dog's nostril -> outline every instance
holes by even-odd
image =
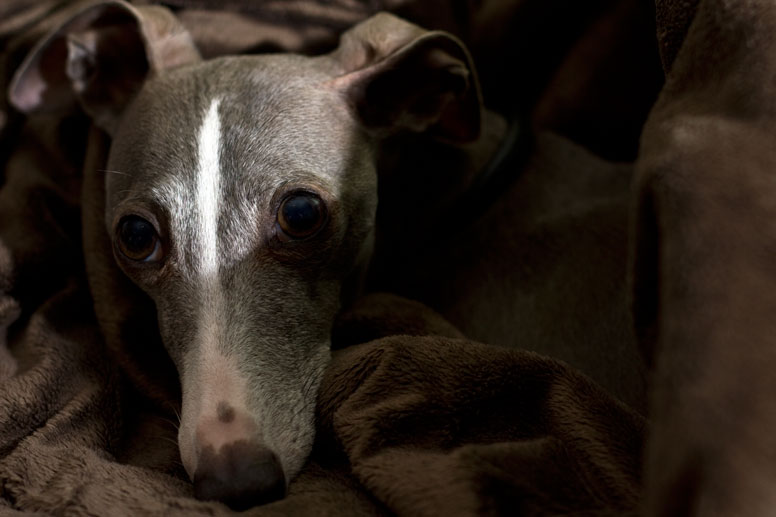
[[[216,454],[213,447],[205,447],[200,456],[194,476],[194,487],[196,497],[201,500],[216,500],[224,503],[232,509],[239,511],[255,506],[281,499],[285,496],[286,486],[284,471],[276,455],[269,449],[257,444],[244,441],[223,445]]]

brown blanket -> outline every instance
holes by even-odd
[[[670,81],[648,123],[638,162],[637,207],[632,272],[636,322],[643,347],[657,368],[652,410],[656,423],[648,447],[645,493],[641,481],[645,422],[636,403],[631,409],[570,365],[533,353],[474,342],[425,305],[387,294],[366,296],[340,318],[334,336],[337,351],[319,392],[317,441],[310,463],[290,486],[289,497],[249,513],[293,515],[448,514],[603,515],[708,513],[711,504],[724,514],[767,507],[774,474],[770,461],[770,357],[772,275],[767,240],[769,233],[767,109],[773,97],[752,74],[769,71],[774,8],[753,0],[732,11],[723,1],[703,0],[697,11],[687,2],[658,2],[660,51]],[[196,501],[177,454],[174,395],[150,397],[103,344],[86,279],[81,239],[82,167],[96,157],[84,157],[89,123],[77,110],[24,117],[0,102],[0,393],[0,512],[86,515],[127,514],[227,514],[225,505]],[[505,112],[532,112],[535,125],[556,129],[610,157],[631,157],[646,108],[654,98],[656,57],[641,40],[628,46],[650,57],[640,66],[613,51],[630,19],[641,31],[655,20],[640,2],[497,1],[476,3],[410,0],[265,2],[177,0],[166,2],[192,33],[204,55],[275,50],[315,52],[332,47],[339,32],[378,9],[389,9],[425,25],[453,31],[469,43],[480,65],[486,101]],[[567,349],[622,339],[583,311],[570,310],[591,299],[588,309],[610,305],[616,318],[625,319],[618,293],[625,291],[625,220],[628,168],[608,165],[563,139],[541,136],[523,178],[512,188],[530,208],[516,231],[531,236],[531,253],[517,255],[521,271],[532,272],[522,290],[520,323],[523,349],[546,349],[530,338],[550,335],[568,340]],[[33,43],[72,7],[66,3],[13,0],[0,5],[1,86]],[[567,279],[580,263],[612,278],[603,283]],[[517,82],[502,76],[503,60],[520,58],[525,72]],[[599,247],[598,254],[579,254],[578,243]],[[548,295],[557,279],[565,279],[555,300]],[[693,15],[695,20],[683,49],[676,55]],[[697,67],[711,54],[719,57],[712,67]],[[568,188],[572,172],[584,188]],[[710,52],[710,34],[724,35]],[[745,425],[730,425],[728,409]],[[466,329],[467,334],[487,335],[487,330]]]
[[[637,236],[633,264],[637,324],[644,348],[653,359],[655,370],[652,404],[653,429],[647,449],[646,484],[650,515],[773,515],[776,504],[776,449],[773,438],[776,427],[776,377],[773,373],[776,366],[776,271],[771,251],[776,243],[776,204],[774,125],[776,97],[773,79],[776,69],[776,7],[773,2],[754,0],[734,2],[705,0],[698,2],[657,2],[666,26],[661,27],[663,60],[670,69],[666,86],[645,127],[637,169],[635,215]],[[685,14],[692,7],[694,18]]]

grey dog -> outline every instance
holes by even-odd
[[[448,33],[427,31],[387,14],[378,14],[344,34],[336,51],[315,58],[286,54],[201,59],[191,39],[167,10],[112,1],[91,5],[57,28],[32,51],[14,78],[9,97],[17,108],[28,113],[73,97],[111,139],[104,183],[105,195],[104,228],[117,265],[155,304],[162,342],[178,370],[183,396],[178,440],[181,459],[200,499],[217,499],[239,509],[284,497],[288,481],[300,471],[313,445],[315,394],[329,358],[331,325],[346,296],[358,290],[373,247],[377,194],[376,153],[382,139],[399,131],[429,131],[451,142],[476,140],[480,129],[480,101],[470,57],[462,44]]]

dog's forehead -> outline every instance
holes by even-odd
[[[119,130],[121,146],[132,151],[119,153],[122,164],[145,185],[184,185],[195,179],[197,149],[200,129],[212,104],[218,102],[219,136],[219,154],[224,184],[241,183],[245,190],[266,191],[298,176],[312,176],[324,180],[334,180],[352,158],[347,154],[353,134],[350,120],[337,96],[322,86],[328,77],[312,64],[316,61],[300,56],[225,57],[184,68],[151,80],[146,84],[126,114]]]

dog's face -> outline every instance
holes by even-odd
[[[183,400],[179,442],[184,465],[192,477],[204,447],[220,448],[225,436],[255,440],[275,453],[287,476],[299,471],[312,445],[315,394],[329,355],[329,331],[339,305],[341,287],[368,255],[378,195],[370,140],[359,129],[327,74],[317,73],[306,58],[289,56],[223,58],[179,69],[147,82],[122,117],[115,134],[108,164],[106,229],[113,238],[115,259],[123,271],[155,301],[162,338],[181,375]]]
[[[335,52],[314,58],[289,55],[226,57],[202,63],[187,36],[168,11],[157,7],[135,8],[116,0],[87,8],[45,39],[27,59],[11,84],[11,103],[26,112],[65,98],[64,89],[113,137],[105,175],[105,232],[117,267],[154,301],[162,340],[181,377],[182,404],[179,446],[183,463],[200,498],[222,500],[237,509],[283,497],[287,482],[301,469],[313,444],[315,395],[329,356],[329,334],[343,295],[357,282],[371,251],[378,194],[374,158],[381,137],[400,130],[431,131],[451,141],[470,141],[479,133],[480,99],[469,56],[459,41],[444,33],[430,32],[382,13],[346,32]],[[40,68],[67,54],[60,75]]]

